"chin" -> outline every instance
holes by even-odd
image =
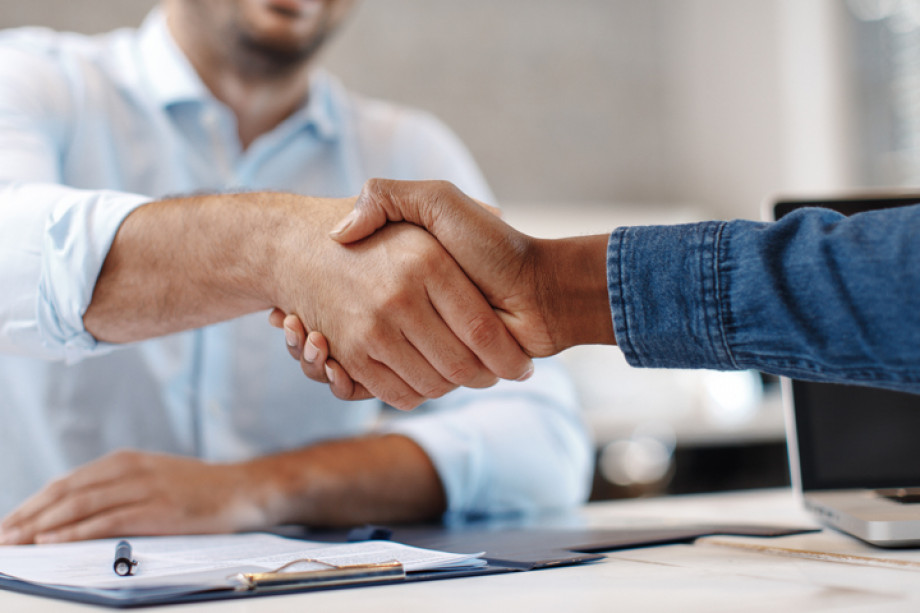
[[[348,8],[350,3],[333,0],[239,0],[235,37],[240,45],[238,49],[243,53],[239,57],[252,71],[283,72],[289,70],[308,60],[317,52]],[[346,9],[338,11],[335,7]]]
[[[309,46],[311,38],[320,34],[327,20],[325,4],[322,0],[250,0],[245,11],[244,26],[253,40],[261,40],[269,47],[290,49]]]

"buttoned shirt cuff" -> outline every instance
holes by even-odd
[[[83,326],[83,316],[91,300],[96,281],[113,240],[122,222],[137,207],[150,201],[149,197],[115,192],[75,192],[53,209],[47,224],[42,246],[42,259],[37,306],[37,319],[40,337],[44,346],[70,363],[92,354],[108,351],[113,345],[98,342]]]
[[[720,246],[726,222],[705,222],[701,223],[667,226],[623,227],[613,231],[608,242],[607,265],[609,299],[617,342],[632,366],[662,368],[705,368],[723,370],[738,369],[729,350],[723,325],[726,288],[720,269]]]

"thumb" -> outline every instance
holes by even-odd
[[[359,200],[352,211],[342,218],[330,232],[330,237],[336,241],[343,244],[354,242],[369,236],[386,224],[387,220],[386,214],[383,209],[374,205],[361,206],[361,201]]]
[[[355,203],[354,209],[330,231],[330,236],[338,242],[345,244],[357,241],[371,235],[389,221],[394,222],[405,220],[416,222],[418,215],[414,203],[399,197],[398,193],[402,187],[401,182],[379,179],[372,179],[366,182]]]

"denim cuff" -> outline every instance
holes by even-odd
[[[609,299],[617,342],[629,363],[634,366],[660,368],[705,368],[721,370],[737,369],[728,347],[724,329],[723,296],[719,267],[720,242],[726,222],[705,222],[701,223],[666,226],[622,227],[614,231],[609,238],[607,260]]]

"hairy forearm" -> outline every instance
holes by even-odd
[[[288,259],[284,252],[297,240],[302,247],[321,237],[325,227],[347,208],[347,201],[319,200],[283,193],[262,192],[258,193],[205,195],[159,201],[140,207],[128,216],[117,233],[95,286],[92,300],[84,316],[84,326],[99,340],[111,342],[131,342],[219,322],[279,304],[278,263]]]
[[[255,496],[260,502],[270,525],[299,524],[318,526],[346,526],[374,522],[400,522],[419,521],[437,518],[446,508],[444,492],[438,474],[427,455],[414,441],[399,435],[385,435],[326,442],[306,448],[256,460],[248,465],[250,480],[257,488]]]
[[[606,267],[607,234],[552,240],[537,240],[535,244],[536,260],[534,285],[560,350],[580,344],[616,344],[609,304]]]

